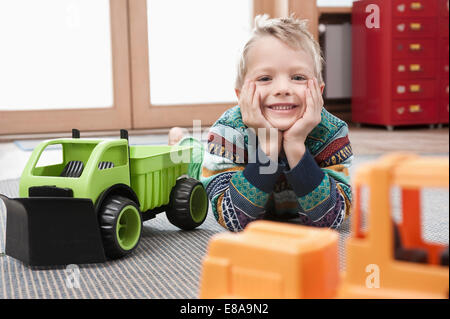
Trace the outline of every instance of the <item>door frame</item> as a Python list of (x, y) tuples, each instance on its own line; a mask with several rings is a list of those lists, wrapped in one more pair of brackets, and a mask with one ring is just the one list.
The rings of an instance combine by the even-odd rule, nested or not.
[(193, 119), (200, 120), (202, 125), (211, 125), (218, 119), (220, 115), (233, 105), (233, 101), (221, 103), (189, 104), (163, 105), (152, 104), (150, 100), (150, 73), (149, 66), (147, 0), (133, 0), (128, 2), (129, 8), (130, 34), (130, 44), (132, 96), (132, 116), (133, 126), (135, 129), (152, 128), (166, 128), (175, 126), (192, 127), (193, 123)]
[(131, 91), (130, 84), (129, 51), (127, 0), (110, 0), (111, 41), (113, 88), (113, 106), (106, 108), (89, 108), (69, 109), (0, 111), (0, 135), (7, 134), (40, 133), (47, 133), (68, 131), (75, 128), (85, 131), (109, 130), (123, 128), (127, 129), (131, 127)]

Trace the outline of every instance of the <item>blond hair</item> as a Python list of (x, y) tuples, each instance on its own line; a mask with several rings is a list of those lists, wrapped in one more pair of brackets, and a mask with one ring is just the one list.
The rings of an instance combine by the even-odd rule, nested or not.
[(293, 14), (289, 17), (269, 19), (268, 14), (255, 16), (255, 25), (250, 38), (245, 45), (242, 51), (238, 66), (238, 71), (235, 86), (236, 89), (241, 89), (247, 72), (247, 58), (248, 52), (254, 42), (258, 39), (264, 36), (272, 36), (280, 40), (295, 49), (302, 49), (313, 57), (315, 76), (317, 77), (319, 84), (323, 84), (322, 68), (324, 61), (320, 46), (308, 30), (308, 21), (306, 20), (296, 19)]

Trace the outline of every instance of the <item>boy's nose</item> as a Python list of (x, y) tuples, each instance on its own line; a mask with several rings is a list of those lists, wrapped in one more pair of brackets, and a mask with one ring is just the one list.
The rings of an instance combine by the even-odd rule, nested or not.
[(292, 90), (290, 88), (286, 87), (285, 88), (281, 88), (275, 91), (275, 96), (291, 96), (292, 94)]
[(274, 91), (274, 95), (277, 96), (289, 96), (293, 94), (293, 91), (289, 84), (284, 82), (285, 81), (280, 81), (276, 83), (275, 84)]

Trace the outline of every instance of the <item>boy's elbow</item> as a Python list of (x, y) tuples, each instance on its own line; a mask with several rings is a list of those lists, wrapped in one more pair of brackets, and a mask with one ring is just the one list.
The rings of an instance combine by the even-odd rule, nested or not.
[(300, 213), (301, 223), (305, 225), (324, 228), (328, 228), (335, 229), (339, 228), (345, 219), (347, 215), (348, 204), (344, 196), (338, 192), (336, 192), (337, 195), (334, 201), (329, 202), (329, 206), (320, 208), (326, 212), (319, 216), (316, 215), (316, 219), (314, 219), (314, 214), (304, 212)]
[(225, 222), (223, 218), (220, 217), (215, 214), (214, 216), (218, 224), (224, 228), (225, 229), (232, 232), (239, 232), (243, 230), (248, 223), (242, 224), (237, 224), (237, 225), (230, 222)]
[(239, 232), (243, 230), (251, 221), (246, 215), (237, 212), (239, 211), (233, 206), (227, 206), (225, 209), (223, 206), (223, 198), (219, 198), (215, 206), (212, 206), (212, 210), (217, 223), (225, 229), (232, 232)]

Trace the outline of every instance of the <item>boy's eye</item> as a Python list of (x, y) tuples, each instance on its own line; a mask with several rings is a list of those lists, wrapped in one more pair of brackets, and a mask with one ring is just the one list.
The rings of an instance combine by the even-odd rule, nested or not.
[(270, 81), (271, 79), (271, 78), (267, 76), (265, 76), (258, 78), (257, 82), (258, 81), (262, 81), (262, 82), (266, 81)]
[(298, 75), (294, 75), (292, 78), (293, 80), (298, 81), (303, 81), (307, 80), (304, 76)]

